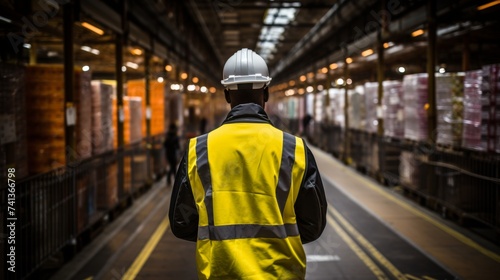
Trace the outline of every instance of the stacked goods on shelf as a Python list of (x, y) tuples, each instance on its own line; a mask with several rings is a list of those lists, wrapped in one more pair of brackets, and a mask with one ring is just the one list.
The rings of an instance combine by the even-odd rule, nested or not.
[(373, 133), (377, 133), (378, 129), (377, 106), (378, 108), (378, 83), (374, 82), (369, 82), (364, 84), (365, 93), (365, 97), (366, 119), (366, 131)]
[[(124, 146), (141, 140), (142, 124), (141, 120), (142, 118), (142, 102), (141, 98), (135, 97), (123, 97), (123, 111), (122, 118), (124, 130)], [(118, 142), (117, 115), (117, 104), (116, 99), (114, 96), (112, 99), (112, 119), (114, 135), (113, 139), (114, 147), (117, 148), (118, 146)]]
[(108, 210), (112, 208), (117, 204), (118, 200), (118, 189), (117, 191), (118, 183), (118, 167), (116, 161), (108, 164), (105, 168), (104, 175), (104, 180), (100, 179), (103, 177), (98, 178), (97, 199), (96, 201), (98, 209), (103, 209)]
[(92, 103), (91, 80), (91, 76), (90, 72), (84, 72), (78, 69), (79, 70), (75, 70), (75, 92), (74, 92), (76, 108), (77, 113), (75, 130), (76, 132), (76, 152), (79, 159), (89, 158), (92, 154)]
[(114, 90), (112, 86), (103, 83), (99, 81), (92, 81), (92, 151), (94, 155), (97, 155), (113, 149), (113, 133), (112, 98)]
[(345, 114), (344, 109), (345, 101), (344, 103), (345, 97), (344, 90), (334, 88), (330, 88), (329, 90), (330, 106), (331, 114), (333, 117), (333, 123), (338, 126), (343, 127), (345, 126)]
[(127, 88), (128, 96), (132, 96), (141, 97), (143, 101), (142, 108), (142, 136), (146, 137), (147, 133), (146, 120), (149, 114), (150, 119), (151, 131), (151, 135), (164, 134), (165, 130), (165, 84), (152, 80), (150, 82), (150, 112), (148, 112), (145, 100), (146, 100), (145, 91), (145, 80), (132, 80), (127, 82)]
[(147, 164), (147, 158), (144, 154), (139, 156), (134, 156), (132, 164), (133, 176), (133, 183), (134, 191), (142, 187), (148, 181)]
[(440, 144), (449, 145), (460, 145), (462, 135), (463, 113), (463, 75), (453, 73), (451, 74), (442, 74), (436, 75), (436, 99), (437, 121), (437, 137), (436, 142)]
[(123, 190), (120, 194), (120, 199), (124, 196), (129, 195), (131, 190), (132, 184), (132, 157), (130, 156), (125, 156), (124, 159), (124, 166), (123, 181)]
[[(487, 143), (483, 133), (487, 131), (487, 127), (483, 128), (484, 124), (483, 120), (482, 111), (483, 106), (481, 98), (482, 96), (482, 90), (481, 86), (483, 77), (482, 70), (478, 70), (474, 71), (469, 71), (465, 73), (464, 84), (464, 108), (463, 117), (464, 121), (463, 124), (462, 147), (483, 151), (487, 150)], [(489, 116), (488, 114), (483, 117)]]
[(76, 182), (76, 190), (77, 194), (76, 203), (76, 218), (77, 216), (76, 227), (78, 234), (82, 232), (88, 224), (88, 210), (89, 196), (88, 189), (90, 182), (90, 178), (87, 174), (83, 174), (77, 177)]
[(64, 166), (66, 163), (65, 134), (64, 111), (64, 70), (62, 65), (37, 65), (26, 67), (26, 113), (27, 121), (28, 151), (29, 156), (28, 161), (30, 173), (43, 173), (57, 167)]
[(402, 138), (404, 137), (404, 127), (403, 100), (402, 83), (399, 81), (383, 81), (383, 95), (382, 102), (384, 125), (384, 135), (389, 137)]
[(142, 138), (142, 124), (143, 126), (142, 119), (142, 99), (138, 97), (129, 97), (130, 124), (130, 142), (133, 143), (140, 142)]
[(356, 86), (355, 90), (349, 91), (349, 113), (348, 111), (349, 119), (349, 124), (350, 128), (357, 129), (364, 129), (366, 125), (365, 97), (364, 90), (364, 86)]
[(27, 139), (25, 103), (25, 89), (24, 85), (25, 77), (25, 71), (24, 67), (0, 63), (0, 170), (7, 170), (6, 167), (15, 168), (15, 175), (18, 179), (27, 176), (28, 172)]
[(418, 184), (419, 172), (418, 163), (413, 153), (408, 151), (402, 151), (400, 155), (400, 164), (399, 169), (400, 181), (403, 186), (413, 189), (417, 189), (419, 185)]
[(481, 113), (484, 125), (482, 125), (482, 139), (486, 138), (487, 147), (487, 151), (494, 152), (500, 152), (500, 78), (500, 63), (495, 65), (491, 65), (483, 66), (482, 72), (483, 76), (481, 88), (482, 88), (482, 104), (483, 104)]
[(426, 73), (421, 73), (419, 74), (406, 75), (403, 80), (404, 120), (404, 137), (416, 141), (423, 141), (427, 140), (428, 130), (426, 105), (428, 100), (428, 85), (427, 87), (428, 77)]

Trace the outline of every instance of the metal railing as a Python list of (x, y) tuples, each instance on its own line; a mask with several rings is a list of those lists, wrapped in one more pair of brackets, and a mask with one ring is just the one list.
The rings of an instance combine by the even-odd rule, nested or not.
[[(16, 272), (12, 273), (4, 269), (1, 279), (37, 279), (45, 275), (47, 269), (59, 265), (72, 256), (88, 241), (93, 229), (103, 226), (119, 212), (130, 205), (135, 198), (149, 187), (155, 178), (160, 178), (165, 169), (162, 141), (162, 136), (128, 146), (119, 151), (112, 151), (42, 174), (29, 177), (16, 182), (15, 190), (16, 200), (16, 228), (15, 232), (16, 260)], [(7, 232), (6, 228), (7, 206), (2, 204), (0, 214), (3, 232)], [(5, 183), (0, 189), (1, 201), (7, 201), (8, 191)], [(6, 252), (7, 244), (3, 242), (0, 245), (2, 252)], [(1, 261), (5, 264), (5, 254), (2, 254)], [(7, 236), (3, 235), (1, 241), (7, 241)], [(121, 169), (120, 162), (124, 162)]]
[(351, 129), (348, 134), (350, 138), (348, 156), (343, 148), (344, 129), (338, 126), (329, 126), (315, 127), (315, 132), (311, 137), (322, 149), (341, 159), (350, 158), (350, 164), (359, 171), (376, 179), (385, 185), (401, 187), (406, 195), (415, 199), (422, 204), (440, 213), (445, 217), (454, 219), (462, 225), (480, 228), (480, 234), (495, 242), (500, 244), (500, 155), (463, 149), (456, 147), (443, 147), (426, 143), (386, 137), (380, 137), (375, 134), (364, 131)]

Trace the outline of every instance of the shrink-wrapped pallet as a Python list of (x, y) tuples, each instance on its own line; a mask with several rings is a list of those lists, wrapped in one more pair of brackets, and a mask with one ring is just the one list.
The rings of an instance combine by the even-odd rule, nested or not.
[(97, 155), (113, 149), (113, 125), (112, 106), (114, 91), (113, 86), (105, 84), (100, 81), (92, 81), (92, 150), (94, 155)]
[(0, 170), (6, 170), (7, 166), (10, 168), (15, 168), (15, 174), (18, 179), (27, 176), (28, 172), (27, 139), (26, 123), (25, 100), (25, 68), (20, 66), (0, 63)]
[(405, 138), (417, 141), (423, 141), (427, 140), (428, 132), (427, 112), (428, 92), (428, 77), (426, 73), (422, 73), (418, 74), (406, 75), (403, 80), (404, 120), (404, 136)]
[(462, 74), (450, 73), (452, 74), (440, 74), (436, 75), (436, 99), (437, 121), (437, 143), (445, 145), (452, 145), (456, 146), (461, 144), (463, 117), (463, 87), (464, 75)]
[[(462, 145), (466, 148), (485, 151), (487, 147), (486, 139), (483, 139), (482, 130), (482, 112), (483, 106), (481, 98), (482, 94), (481, 84), (482, 86), (482, 70), (476, 70), (474, 71), (469, 71), (465, 73), (464, 84), (464, 115)], [(487, 106), (487, 103), (483, 104)]]
[(344, 127), (345, 127), (345, 114), (344, 110), (345, 104), (345, 93), (344, 95), (345, 89), (330, 88), (328, 93), (329, 95), (329, 105), (330, 115), (332, 116), (333, 124), (337, 126)]
[(366, 122), (365, 100), (364, 87), (362, 86), (358, 86), (353, 90), (349, 90), (349, 124), (350, 128), (357, 129), (364, 129)]
[(464, 98), (464, 124), (463, 143), (464, 147), (482, 151), (495, 152), (500, 152), (500, 85), (500, 64), (483, 66), (482, 70), (467, 72), (466, 75)]
[(372, 133), (377, 133), (378, 129), (377, 106), (378, 108), (378, 83), (374, 82), (368, 82), (370, 83), (365, 83), (364, 87), (365, 93), (365, 99), (366, 121), (366, 131)]
[[(142, 113), (141, 109), (142, 105), (142, 99), (137, 97), (123, 97), (123, 103), (121, 117), (122, 117), (124, 133), (124, 146), (141, 140), (142, 125), (141, 119)], [(113, 110), (112, 116), (113, 116), (114, 146), (116, 149), (118, 146), (117, 110), (116, 98), (113, 98), (112, 103)]]
[(77, 115), (75, 128), (76, 136), (76, 152), (79, 159), (89, 158), (92, 154), (92, 106), (91, 77), (90, 72), (84, 72), (80, 70), (75, 70), (75, 82), (74, 80), (75, 90), (74, 95)]
[(146, 121), (147, 117), (150, 117), (151, 135), (165, 134), (165, 84), (152, 80), (150, 82), (150, 110), (147, 111), (145, 89), (146, 89), (145, 80), (132, 80), (127, 82), (128, 91), (128, 96), (132, 96), (141, 97), (143, 101), (142, 108), (142, 136), (146, 137), (147, 132)]
[(140, 142), (142, 138), (142, 124), (143, 126), (142, 119), (142, 99), (139, 97), (129, 97), (130, 117), (130, 142), (133, 143)]
[(402, 83), (399, 81), (383, 81), (383, 92), (382, 105), (384, 124), (384, 135), (389, 137), (402, 138), (404, 137), (404, 121)]

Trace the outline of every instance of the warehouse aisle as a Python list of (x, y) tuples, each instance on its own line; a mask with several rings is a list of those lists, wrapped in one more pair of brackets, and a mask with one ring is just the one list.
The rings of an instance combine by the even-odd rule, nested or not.
[[(431, 213), (421, 209), (400, 196), (351, 170), (326, 153), (312, 147), (322, 174), (329, 204), (327, 226), (321, 238), (313, 243), (305, 245), (308, 260), (307, 279), (491, 279), (500, 274), (498, 248), (466, 237), (463, 232)], [(171, 189), (162, 180), (153, 186), (150, 192), (136, 201), (133, 206), (108, 227), (99, 237), (51, 279), (196, 279), (195, 244), (175, 238), (169, 230), (167, 214)]]

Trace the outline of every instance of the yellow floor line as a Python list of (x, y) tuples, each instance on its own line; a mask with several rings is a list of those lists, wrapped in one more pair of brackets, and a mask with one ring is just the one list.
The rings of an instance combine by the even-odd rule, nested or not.
[(352, 236), (370, 253), (372, 257), (373, 257), (391, 273), (396, 279), (405, 280), (407, 279), (404, 274), (403, 274), (388, 260), (384, 256), (365, 238), (332, 206), (328, 205), (329, 210)]
[(169, 221), (168, 216), (165, 216), (161, 223), (150, 238), (145, 246), (139, 254), (131, 266), (126, 272), (122, 278), (122, 280), (133, 280), (138, 274), (158, 243), (169, 226)]
[(340, 226), (330, 215), (327, 215), (327, 221), (337, 233), (358, 257), (372, 272), (379, 280), (384, 280), (389, 279), (384, 273), (357, 244), (351, 239), (348, 235)]
[[(362, 177), (358, 174), (354, 174), (358, 176), (351, 176), (361, 181), (365, 184), (371, 189), (375, 191), (416, 215), (420, 217), (444, 231), (448, 234), (452, 236), (466, 245), (478, 251), (488, 257), (500, 263), (500, 255), (497, 254), (483, 247), (471, 239), (456, 231), (446, 225), (431, 217), (425, 213), (394, 196), (389, 194), (376, 185), (372, 182)], [(348, 171), (354, 173), (354, 171), (348, 169)]]
[(437, 279), (427, 276), (426, 276), (421, 277), (425, 280), (437, 280)]
[(409, 274), (405, 274), (406, 277), (410, 280), (422, 280), (419, 278)]

